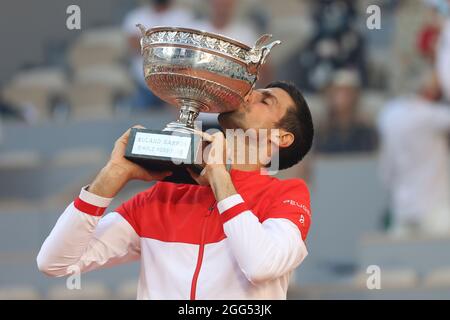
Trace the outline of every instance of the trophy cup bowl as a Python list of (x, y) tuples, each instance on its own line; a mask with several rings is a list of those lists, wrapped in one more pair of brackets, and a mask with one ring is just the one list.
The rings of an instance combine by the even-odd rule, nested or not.
[(189, 167), (198, 174), (202, 169), (201, 137), (195, 133), (195, 120), (201, 112), (223, 113), (237, 109), (243, 102), (245, 97), (253, 88), (257, 79), (259, 69), (264, 63), (272, 48), (281, 42), (276, 41), (266, 44), (272, 35), (262, 35), (252, 47), (221, 35), (193, 29), (173, 27), (156, 27), (146, 30), (142, 25), (137, 24), (142, 34), (140, 42), (144, 60), (143, 71), (148, 88), (158, 97), (169, 104), (180, 109), (178, 120), (170, 122), (162, 131), (132, 128), (125, 157), (151, 171), (162, 171), (171, 170), (174, 174), (165, 180), (186, 183), (195, 183), (185, 171), (185, 167)]

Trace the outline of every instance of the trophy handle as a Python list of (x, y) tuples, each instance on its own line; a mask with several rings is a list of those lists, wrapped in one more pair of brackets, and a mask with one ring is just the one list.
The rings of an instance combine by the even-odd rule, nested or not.
[(136, 24), (136, 27), (138, 27), (141, 33), (140, 43), (141, 51), (141, 55), (143, 55), (143, 41), (146, 34), (146, 28), (141, 24)]
[(262, 55), (261, 59), (260, 64), (261, 65), (265, 63), (267, 57), (274, 46), (281, 44), (281, 41), (279, 40), (278, 40), (271, 42), (272, 43), (266, 45), (261, 48)]
[(261, 36), (260, 36), (256, 42), (255, 43), (253, 47), (254, 48), (259, 48), (270, 39), (272, 38), (272, 34), (265, 34)]
[(262, 45), (272, 38), (272, 34), (264, 34), (259, 38), (249, 52), (249, 54), (246, 59), (247, 65), (247, 70), (251, 73), (257, 73), (259, 68), (265, 63), (267, 57), (274, 46), (281, 44), (281, 41), (277, 40), (265, 45)]
[(144, 37), (146, 33), (146, 29), (145, 26), (144, 26), (141, 24), (136, 24), (136, 28), (137, 27), (140, 29), (142, 37)]

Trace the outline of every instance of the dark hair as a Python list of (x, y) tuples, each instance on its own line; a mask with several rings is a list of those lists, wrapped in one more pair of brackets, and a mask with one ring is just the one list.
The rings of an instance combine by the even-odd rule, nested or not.
[(267, 85), (266, 88), (279, 88), (287, 92), (294, 102), (293, 106), (288, 107), (285, 115), (280, 119), (276, 125), (279, 128), (286, 130), (294, 135), (294, 141), (290, 146), (279, 149), (279, 169), (281, 170), (291, 167), (301, 161), (311, 148), (314, 134), (314, 128), (311, 113), (308, 105), (300, 91), (294, 84), (283, 81), (276, 81)]

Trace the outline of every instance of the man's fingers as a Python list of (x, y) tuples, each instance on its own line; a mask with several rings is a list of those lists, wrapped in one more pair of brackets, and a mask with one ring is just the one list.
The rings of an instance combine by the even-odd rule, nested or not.
[(145, 127), (141, 125), (135, 125), (133, 126), (126, 131), (122, 136), (121, 138), (128, 138), (129, 134), (130, 136), (131, 130), (131, 129), (135, 128), (140, 129), (145, 129)]
[(187, 168), (186, 169), (190, 175), (196, 182), (200, 184), (199, 179), (198, 181), (199, 175), (192, 170), (193, 169)]
[(145, 127), (141, 125), (134, 125), (126, 131), (123, 135), (118, 138), (116, 142), (127, 142), (132, 128), (145, 129)]
[(135, 128), (138, 129), (145, 129), (145, 127), (141, 125), (135, 125), (133, 126), (127, 130), (121, 138), (126, 138), (127, 140), (131, 132), (131, 129)]
[(223, 133), (219, 131), (220, 132), (217, 132), (212, 135), (214, 139), (215, 138), (224, 138), (224, 134)]
[(121, 136), (117, 139), (117, 142), (124, 141), (122, 140), (127, 140), (131, 131), (131, 129), (128, 129), (125, 133), (121, 134), (123, 135)]
[(195, 133), (201, 136), (205, 141), (212, 142), (217, 139), (218, 140), (224, 140), (225, 138), (224, 134), (221, 132), (216, 132), (213, 134), (212, 135), (202, 131), (194, 129), (194, 133)]
[(194, 180), (200, 185), (207, 185), (209, 184), (207, 179), (201, 175), (206, 170), (202, 170), (202, 173), (200, 175), (196, 173), (190, 168), (186, 168), (189, 173)]
[(195, 133), (201, 136), (205, 141), (212, 142), (214, 138), (213, 137), (213, 136), (205, 132), (198, 130), (195, 129), (194, 132)]

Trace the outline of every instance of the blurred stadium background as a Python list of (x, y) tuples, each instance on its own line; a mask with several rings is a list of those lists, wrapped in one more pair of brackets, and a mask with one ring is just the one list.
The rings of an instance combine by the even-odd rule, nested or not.
[[(296, 176), (307, 180), (312, 194), (313, 223), (308, 238), (309, 256), (297, 270), (289, 292), (289, 299), (383, 299), (450, 298), (450, 235), (415, 234), (403, 237), (393, 236), (389, 231), (391, 217), (388, 192), (381, 182), (379, 164), (379, 140), (376, 127), (377, 117), (387, 101), (416, 88), (417, 80), (434, 63), (431, 58), (436, 20), (432, 6), (420, 0), (327, 1), (301, 0), (235, 0), (232, 21), (214, 21), (214, 13), (232, 5), (233, 1), (176, 0), (168, 10), (180, 10), (193, 16), (192, 26), (230, 24), (224, 27), (238, 39), (251, 29), (256, 36), (268, 31), (284, 43), (274, 50), (260, 84), (277, 78), (295, 81), (304, 91), (313, 113), (317, 134), (314, 151), (301, 165), (280, 173), (281, 178)], [(150, 128), (161, 128), (174, 117), (176, 110), (164, 107), (153, 97), (140, 93), (132, 68), (132, 36), (127, 25), (138, 16), (134, 10), (145, 3), (151, 7), (164, 1), (109, 0), (83, 1), (49, 0), (33, 1), (15, 0), (2, 3), (0, 13), (0, 37), (2, 45), (0, 68), (0, 299), (135, 299), (139, 265), (131, 264), (82, 275), (82, 290), (67, 290), (65, 279), (51, 279), (38, 272), (35, 261), (38, 250), (64, 208), (94, 176), (107, 160), (114, 141), (126, 128), (138, 123)], [(371, 4), (380, 5), (382, 15), (382, 30), (368, 30), (366, 7)], [(81, 30), (68, 30), (66, 9), (72, 3), (81, 7)], [(366, 285), (367, 269), (371, 264), (381, 267), (381, 290), (369, 290)], [(111, 209), (148, 185), (134, 181), (115, 199)], [(349, 122), (350, 137), (338, 139), (333, 116), (342, 117), (344, 123)], [(149, 28), (155, 21), (140, 21)], [(161, 20), (176, 26), (179, 21)], [(154, 104), (143, 103), (152, 99)]]

